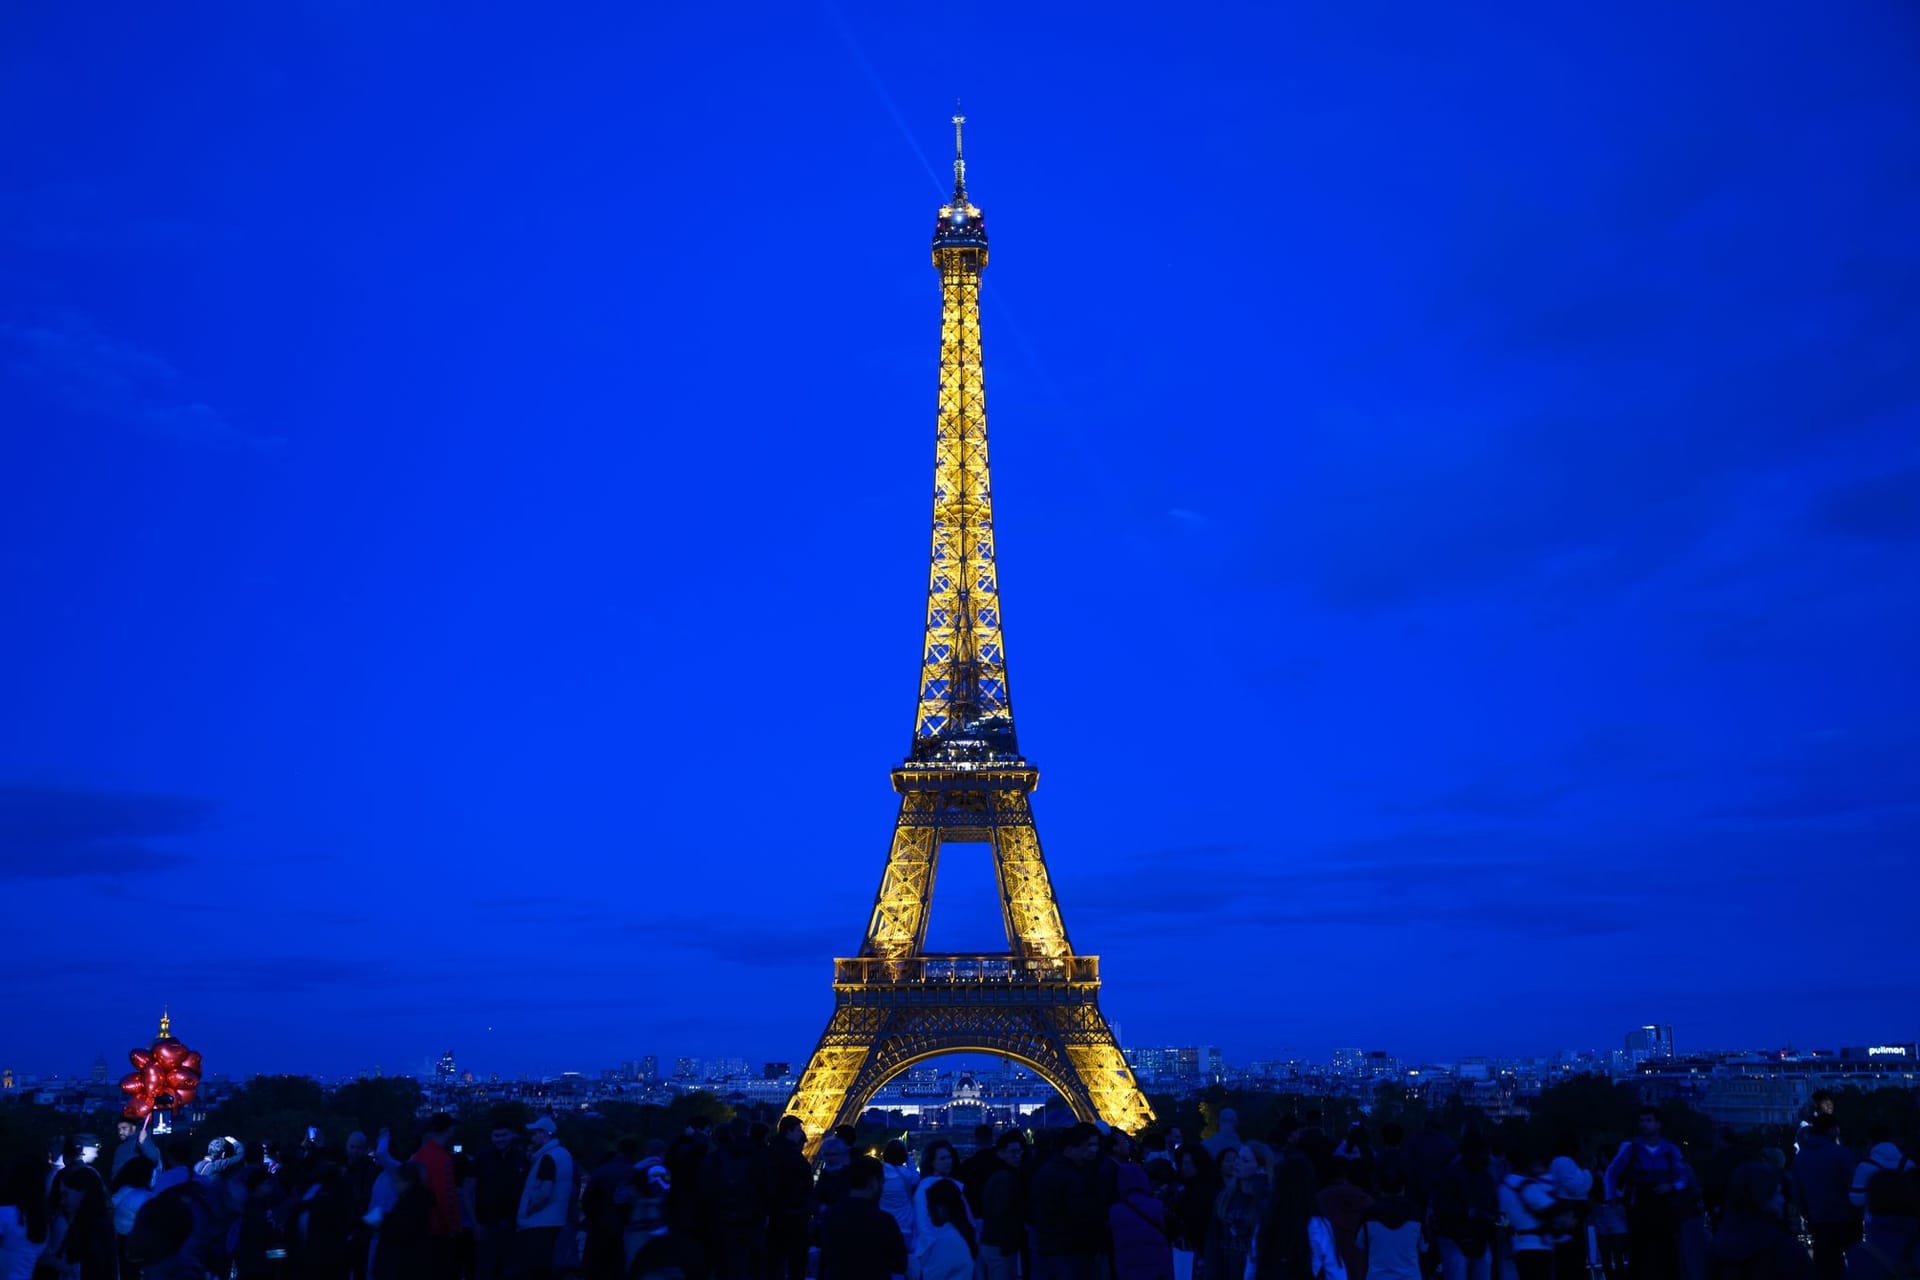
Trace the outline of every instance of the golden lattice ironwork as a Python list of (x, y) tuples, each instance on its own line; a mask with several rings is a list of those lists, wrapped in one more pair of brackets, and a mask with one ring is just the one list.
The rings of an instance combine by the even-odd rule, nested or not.
[[(789, 1103), (814, 1145), (835, 1125), (854, 1121), (884, 1082), (917, 1061), (946, 1052), (985, 1052), (1022, 1062), (1059, 1091), (1079, 1116), (1135, 1131), (1153, 1117), (1098, 1004), (1098, 958), (1074, 954), (1051, 885), (1029, 802), (1039, 774), (1018, 752), (1003, 645), (989, 470), (979, 306), (980, 278), (988, 257), (983, 215), (967, 197), (957, 115), (953, 200), (940, 208), (932, 248), (942, 287), (941, 364), (937, 422), (931, 563), (918, 705), (909, 753), (891, 775), (901, 800), (891, 847), (859, 956), (835, 960), (835, 1012)], [(1006, 953), (960, 956), (925, 952), (929, 906), (941, 846), (952, 842), (985, 843), (991, 850), (1008, 941)]]

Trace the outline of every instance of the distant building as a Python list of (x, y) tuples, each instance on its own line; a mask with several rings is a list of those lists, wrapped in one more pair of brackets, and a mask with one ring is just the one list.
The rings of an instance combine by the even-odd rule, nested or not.
[(108, 1077), (108, 1064), (105, 1056), (99, 1056), (93, 1064), (91, 1078), (93, 1083), (97, 1085), (106, 1084)]
[(1659, 1059), (1670, 1059), (1675, 1056), (1673, 1031), (1671, 1025), (1647, 1024), (1626, 1033), (1624, 1048), (1629, 1062), (1633, 1064)]
[(1163, 1084), (1186, 1084), (1200, 1081), (1206, 1066), (1208, 1079), (1219, 1079), (1225, 1068), (1219, 1061), (1220, 1049), (1193, 1046), (1136, 1047), (1123, 1050), (1123, 1055), (1138, 1079)]
[(676, 1079), (687, 1081), (698, 1080), (701, 1076), (702, 1062), (698, 1057), (683, 1057), (676, 1058), (675, 1070), (674, 1074)]
[(1331, 1062), (1333, 1074), (1343, 1077), (1351, 1077), (1361, 1075), (1365, 1068), (1365, 1054), (1360, 1048), (1337, 1048), (1333, 1050)]
[(763, 1063), (762, 1078), (766, 1080), (776, 1080), (783, 1079), (791, 1075), (791, 1063), (787, 1061), (771, 1061)]
[(459, 1075), (454, 1050), (448, 1049), (441, 1054), (434, 1068), (434, 1080), (438, 1085), (451, 1086), (458, 1082)]
[(653, 1083), (659, 1079), (659, 1059), (657, 1055), (649, 1054), (643, 1056), (639, 1061), (638, 1077), (642, 1082)]

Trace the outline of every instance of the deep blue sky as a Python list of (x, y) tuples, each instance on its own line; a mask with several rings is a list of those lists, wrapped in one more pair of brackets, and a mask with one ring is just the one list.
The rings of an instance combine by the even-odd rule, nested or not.
[[(1630, 1023), (1672, 1021), (1683, 1045), (1913, 1039), (1920, 724), (1920, 23), (1910, 5), (1115, 5), (421, 6), (317, 1), (268, 5), (9, 5), (0, 28), (0, 466), (0, 902), (8, 940), (0, 1060), (68, 1071), (145, 1038), (163, 1000), (213, 1071), (407, 1069), (449, 1044), (482, 1072), (590, 1067), (648, 1052), (804, 1058), (830, 1011), (828, 958), (858, 944), (894, 817), (886, 770), (908, 743), (924, 593), (939, 306), (927, 245), (958, 95), (969, 117), (970, 185), (994, 235), (986, 334), (1009, 658), (1045, 847), (1076, 946), (1105, 956), (1106, 1006), (1130, 1043), (1220, 1043), (1234, 1060), (1355, 1043), (1415, 1056), (1614, 1045)], [(984, 946), (986, 869), (976, 856), (946, 866), (931, 942)]]

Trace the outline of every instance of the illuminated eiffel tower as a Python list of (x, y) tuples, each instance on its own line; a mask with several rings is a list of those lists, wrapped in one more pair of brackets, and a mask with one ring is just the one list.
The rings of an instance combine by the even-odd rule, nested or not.
[[(938, 1054), (981, 1051), (1023, 1063), (1062, 1094), (1078, 1117), (1136, 1131), (1153, 1116), (1098, 1004), (1098, 958), (1073, 952), (1048, 876), (1029, 803), (1039, 772), (1018, 752), (1003, 650), (988, 461), (979, 306), (980, 279), (989, 254), (982, 212), (968, 200), (961, 142), (964, 117), (955, 116), (954, 197), (940, 209), (931, 247), (943, 297), (930, 585), (918, 704), (909, 756), (891, 772), (901, 803), (889, 855), (859, 956), (834, 960), (835, 1011), (788, 1104), (815, 1144), (835, 1125), (854, 1122), (883, 1083), (915, 1063)], [(948, 842), (986, 843), (991, 848), (1009, 949), (996, 954), (929, 954), (924, 947), (938, 852)]]

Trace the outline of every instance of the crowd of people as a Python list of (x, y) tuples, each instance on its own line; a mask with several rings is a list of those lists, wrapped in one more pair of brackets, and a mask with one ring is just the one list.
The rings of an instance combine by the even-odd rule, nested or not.
[(0, 1184), (0, 1280), (549, 1280), (1175, 1280), (1705, 1280), (1912, 1280), (1920, 1275), (1920, 1188), (1913, 1162), (1883, 1133), (1862, 1156), (1839, 1144), (1830, 1101), (1803, 1126), (1791, 1151), (1758, 1151), (1703, 1182), (1648, 1108), (1635, 1137), (1609, 1152), (1582, 1152), (1573, 1140), (1521, 1151), (1474, 1127), (1452, 1136), (1433, 1123), (1411, 1138), (1392, 1122), (1329, 1135), (1314, 1112), (1281, 1122), (1269, 1141), (1243, 1139), (1233, 1111), (1222, 1111), (1204, 1140), (1188, 1141), (1177, 1128), (1135, 1137), (1083, 1123), (1036, 1140), (1025, 1131), (978, 1129), (965, 1154), (946, 1138), (860, 1151), (851, 1128), (823, 1136), (814, 1151), (796, 1116), (772, 1126), (694, 1121), (673, 1142), (628, 1140), (577, 1161), (552, 1117), (499, 1117), (479, 1151), (462, 1150), (450, 1115), (426, 1119), (419, 1140), (355, 1133), (333, 1146), (315, 1128), (290, 1152), (221, 1137), (196, 1145), (124, 1123), (111, 1157), (72, 1142), (56, 1159), (17, 1164)]

